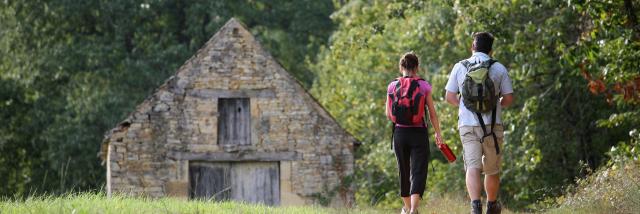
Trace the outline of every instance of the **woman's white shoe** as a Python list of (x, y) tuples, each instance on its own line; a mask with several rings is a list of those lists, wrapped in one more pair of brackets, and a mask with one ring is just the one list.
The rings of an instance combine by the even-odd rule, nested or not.
[(403, 207), (401, 211), (401, 214), (409, 214), (409, 212), (407, 212), (407, 210)]

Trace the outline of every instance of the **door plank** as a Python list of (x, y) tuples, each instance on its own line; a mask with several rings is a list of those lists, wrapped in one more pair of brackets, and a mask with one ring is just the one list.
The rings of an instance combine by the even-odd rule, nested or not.
[(231, 167), (231, 163), (193, 163), (189, 165), (190, 188), (190, 197), (193, 198), (212, 199), (218, 201), (230, 199), (231, 185), (230, 181)]
[(255, 162), (253, 163), (234, 163), (232, 168), (231, 175), (234, 178), (231, 182), (232, 189), (230, 197), (234, 200), (243, 201), (253, 203), (261, 203), (269, 205), (280, 205), (280, 195), (279, 166), (277, 162)]

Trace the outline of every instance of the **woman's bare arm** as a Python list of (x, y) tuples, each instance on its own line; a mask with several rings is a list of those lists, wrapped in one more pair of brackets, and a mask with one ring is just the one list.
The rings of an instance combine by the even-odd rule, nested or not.
[(435, 109), (432, 97), (431, 96), (427, 96), (427, 106), (429, 114), (429, 117), (436, 134), (436, 144), (440, 144), (443, 143), (442, 138), (439, 122)]

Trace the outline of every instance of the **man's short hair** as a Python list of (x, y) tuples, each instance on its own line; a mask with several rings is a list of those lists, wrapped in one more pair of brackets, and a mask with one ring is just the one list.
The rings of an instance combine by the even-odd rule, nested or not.
[(473, 39), (474, 39), (473, 43), (475, 48), (474, 49), (475, 51), (482, 52), (488, 54), (492, 50), (492, 46), (494, 39), (493, 35), (491, 33), (485, 32), (478, 32), (473, 34)]

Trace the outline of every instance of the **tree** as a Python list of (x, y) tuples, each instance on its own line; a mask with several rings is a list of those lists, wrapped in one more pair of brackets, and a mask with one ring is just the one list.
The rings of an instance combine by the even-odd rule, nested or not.
[(60, 193), (72, 190), (99, 190), (104, 182), (105, 169), (101, 166), (97, 155), (104, 133), (121, 121), (130, 111), (168, 77), (230, 18), (235, 17), (246, 23), (274, 56), (304, 84), (309, 85), (313, 77), (306, 67), (305, 62), (313, 62), (313, 52), (325, 43), (333, 25), (328, 17), (334, 8), (331, 1), (287, 1), (275, 0), (253, 1), (149, 1), (145, 2), (92, 0), (79, 2), (59, 0), (43, 1), (8, 1), (0, 2), (0, 88), (0, 113), (4, 126), (0, 127), (0, 174), (0, 195), (23, 195), (47, 192)]

